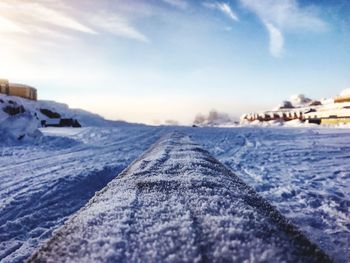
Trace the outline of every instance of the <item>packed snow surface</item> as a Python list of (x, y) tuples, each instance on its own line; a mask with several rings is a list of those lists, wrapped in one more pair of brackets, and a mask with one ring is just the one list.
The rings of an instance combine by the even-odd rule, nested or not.
[(315, 242), (338, 262), (349, 262), (350, 256), (350, 129), (330, 129), (316, 127), (310, 128), (262, 128), (210, 129), (193, 130), (190, 134), (217, 158), (229, 167), (242, 179), (275, 206), (289, 219), (307, 234), (307, 236)]
[(60, 225), (73, 213), (83, 206), (93, 196), (95, 192), (101, 189), (161, 136), (162, 129), (146, 127), (130, 127), (122, 128), (82, 128), (78, 129), (58, 128), (43, 129), (42, 131), (45, 135), (40, 144), (34, 145), (0, 146), (0, 262), (23, 262), (33, 251), (41, 241), (49, 237), (52, 231)]
[[(93, 127), (76, 129), (68, 128), (41, 129), (42, 137), (39, 141), (9, 146), (0, 145), (0, 262), (22, 262), (30, 256), (34, 250), (39, 248), (43, 241), (51, 237), (51, 232), (61, 226), (69, 217), (86, 204), (96, 191), (100, 190), (163, 135), (174, 128), (120, 125), (120, 127)], [(288, 219), (337, 262), (349, 262), (350, 255), (350, 129), (328, 129), (311, 126), (307, 128), (265, 128), (253, 127), (222, 129), (214, 128), (175, 128), (189, 135), (213, 156), (232, 170), (235, 174), (278, 209), (280, 213)], [(214, 203), (220, 204), (222, 197), (218, 198)]]
[(269, 262), (273, 261), (278, 262), (286, 261), (293, 262), (329, 262), (328, 257), (310, 242), (270, 205), (260, 197), (255, 192), (229, 170), (187, 137), (179, 133), (172, 133), (167, 135), (102, 190), (81, 210), (66, 223), (60, 230), (56, 231), (52, 239), (28, 261), (33, 262), (211, 262)]

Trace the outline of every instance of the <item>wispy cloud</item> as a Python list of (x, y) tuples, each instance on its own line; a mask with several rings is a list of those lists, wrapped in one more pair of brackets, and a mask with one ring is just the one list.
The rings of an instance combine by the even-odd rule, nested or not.
[(70, 15), (46, 6), (42, 4), (38, 3), (25, 3), (27, 4), (22, 4), (21, 9), (22, 14), (29, 14), (33, 20), (41, 21), (50, 24), (64, 28), (81, 32), (91, 34), (97, 34), (93, 29), (79, 21)]
[(231, 19), (235, 21), (239, 21), (239, 19), (237, 15), (232, 9), (228, 3), (220, 2), (204, 2), (203, 5), (208, 8), (213, 9), (219, 10), (221, 12)]
[[(45, 27), (50, 26), (55, 26), (59, 27), (63, 29), (68, 29), (72, 30), (92, 34), (97, 33), (92, 29), (80, 22), (76, 19), (69, 15), (44, 5), (43, 3), (37, 2), (12, 1), (4, 0), (0, 5), (0, 9), (1, 13), (0, 17), (2, 21), (9, 21), (7, 29), (13, 29), (13, 32), (25, 32), (30, 33), (30, 29), (33, 25)], [(9, 23), (11, 23), (13, 27), (9, 27)]]
[[(68, 79), (74, 83), (75, 79), (89, 78), (95, 75), (102, 55), (98, 54), (92, 56), (88, 53), (102, 48), (95, 43), (104, 43), (106, 35), (116, 40), (122, 38), (142, 43), (149, 42), (148, 38), (137, 29), (134, 25), (143, 14), (136, 13), (119, 5), (106, 7), (107, 0), (91, 1), (75, 1), (63, 0), (59, 1), (49, 0), (0, 0), (0, 71), (3, 76), (12, 79), (53, 79), (62, 83)], [(128, 3), (127, 8), (132, 8)], [(143, 12), (148, 10), (137, 10)]]
[(217, 8), (225, 14), (230, 18), (233, 20), (237, 21), (239, 20), (238, 17), (233, 11), (230, 6), (226, 3), (217, 3)]
[(282, 55), (283, 51), (284, 42), (284, 38), (280, 30), (277, 28), (272, 24), (268, 22), (264, 22), (265, 25), (269, 33), (270, 41), (270, 48), (269, 46), (270, 52), (271, 54), (276, 57), (280, 57)]
[(118, 16), (111, 14), (106, 14), (104, 12), (94, 16), (93, 15), (91, 20), (95, 27), (99, 29), (99, 31), (103, 31), (118, 36), (135, 40), (143, 42), (149, 42), (149, 39), (147, 37), (134, 27), (130, 25), (126, 19), (120, 16)]
[(26, 31), (19, 25), (9, 19), (3, 18), (5, 17), (0, 17), (0, 32), (15, 32), (26, 33)]
[[(64, 1), (57, 3), (53, 1), (35, 0), (37, 1), (9, 0), (3, 0), (0, 4), (0, 32), (5, 33), (20, 33), (35, 34), (42, 33), (42, 38), (52, 37), (61, 38), (65, 35), (74, 35), (74, 31), (85, 34), (92, 35), (107, 33), (121, 37), (144, 42), (148, 42), (148, 38), (132, 25), (129, 20), (114, 10), (99, 10), (99, 7), (95, 10), (83, 10), (71, 8), (69, 1)], [(104, 5), (99, 5), (100, 8)]]
[(178, 7), (176, 8), (186, 9), (189, 5), (187, 1), (185, 0), (161, 0), (164, 2), (173, 6)]
[(254, 0), (240, 0), (243, 6), (253, 12), (259, 17), (269, 33), (270, 39), (270, 50), (272, 55), (279, 57), (283, 50), (284, 42), (283, 31), (292, 30), (301, 31), (305, 30), (314, 31), (324, 31), (327, 27), (326, 23), (316, 14), (314, 9), (310, 8), (301, 8), (296, 0), (262, 0), (258, 1)]

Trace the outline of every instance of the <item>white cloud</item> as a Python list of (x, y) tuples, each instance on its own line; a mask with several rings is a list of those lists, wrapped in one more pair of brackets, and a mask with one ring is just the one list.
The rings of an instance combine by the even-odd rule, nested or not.
[[(72, 2), (48, 0), (0, 0), (0, 73), (7, 78), (20, 81), (27, 81), (48, 80), (62, 83), (63, 79), (70, 83), (79, 78), (78, 84), (83, 79), (96, 75), (97, 68), (103, 68), (100, 60), (102, 56), (98, 53), (93, 56), (86, 55), (95, 50), (100, 50), (101, 47), (96, 47), (96, 41), (104, 41), (104, 36), (108, 34), (136, 41), (147, 42), (148, 38), (132, 26), (130, 13), (124, 12), (125, 18), (117, 14), (122, 12), (119, 6), (110, 10), (101, 11), (106, 6), (100, 3), (92, 2), (87, 6), (80, 4), (76, 6), (70, 6)], [(139, 15), (134, 18), (139, 19)], [(94, 39), (93, 44), (91, 35)], [(89, 68), (84, 70), (80, 68)]]
[(127, 18), (118, 14), (118, 10), (102, 10), (102, 5), (97, 5), (95, 9), (81, 9), (73, 8), (68, 1), (59, 2), (42, 0), (31, 1), (15, 0), (3, 0), (0, 4), (0, 32), (5, 33), (26, 33), (30, 35), (41, 36), (43, 41), (48, 38), (67, 39), (65, 36), (73, 36), (74, 31), (86, 34), (94, 34), (109, 33), (121, 37), (148, 43), (148, 38), (132, 25)]
[(185, 0), (164, 0), (162, 1), (173, 6), (178, 7), (176, 8), (186, 9), (188, 6), (188, 2)]
[(282, 55), (284, 43), (284, 39), (282, 34), (279, 29), (278, 29), (272, 24), (268, 22), (266, 22), (264, 23), (269, 33), (270, 41), (270, 52), (273, 56), (278, 57), (279, 57)]
[(243, 6), (253, 12), (259, 17), (269, 33), (270, 39), (270, 50), (272, 55), (276, 56), (280, 56), (283, 49), (284, 41), (283, 32), (288, 30), (295, 31), (302, 31), (306, 30), (311, 31), (324, 31), (327, 27), (326, 23), (315, 14), (315, 9), (310, 8), (301, 8), (296, 0), (262, 0), (258, 1), (254, 0), (240, 0)]
[(217, 8), (225, 14), (230, 18), (233, 20), (238, 21), (238, 17), (233, 11), (230, 6), (226, 3), (217, 3)]
[(27, 3), (22, 5), (20, 9), (23, 13), (28, 14), (34, 19), (41, 21), (64, 28), (65, 28), (90, 34), (97, 34), (94, 30), (80, 22), (76, 19), (69, 15), (59, 11), (53, 9), (38, 3)]
[(4, 0), (0, 5), (1, 21), (8, 21), (6, 26), (12, 25), (11, 29), (15, 32), (26, 32), (30, 33), (28, 28), (34, 25), (43, 27), (52, 25), (60, 27), (64, 29), (68, 29), (81, 32), (92, 34), (96, 33), (94, 30), (83, 24), (76, 19), (69, 15), (57, 10), (38, 2), (34, 2), (12, 1)]
[(93, 16), (91, 20), (94, 25), (98, 28), (109, 33), (119, 36), (135, 40), (143, 42), (149, 42), (149, 39), (143, 34), (134, 27), (130, 25), (126, 19), (116, 15), (112, 14), (101, 13), (101, 14)]
[(215, 3), (209, 2), (204, 2), (203, 5), (208, 8), (215, 9), (220, 11), (224, 14), (231, 19), (235, 21), (239, 21), (239, 19), (235, 12), (232, 9), (228, 3), (220, 2), (213, 2)]
[(241, 0), (242, 4), (247, 8), (255, 13), (263, 20), (273, 23), (277, 26), (285, 28), (294, 29), (321, 30), (326, 28), (325, 22), (320, 19), (312, 8), (301, 8), (296, 0), (262, 0), (258, 1), (254, 0)]

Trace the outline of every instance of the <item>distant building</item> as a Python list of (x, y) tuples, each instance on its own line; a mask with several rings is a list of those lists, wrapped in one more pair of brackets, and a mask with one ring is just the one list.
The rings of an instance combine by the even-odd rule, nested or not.
[(301, 106), (295, 107), (285, 107), (283, 106), (273, 111), (268, 111), (257, 113), (244, 114), (241, 118), (244, 121), (252, 122), (257, 121), (262, 122), (275, 121), (284, 122), (294, 120), (299, 120), (303, 122), (313, 123), (318, 124), (325, 124), (329, 125), (336, 124), (350, 123), (350, 89), (345, 91), (334, 99), (329, 99), (322, 102), (320, 101), (311, 101)]
[(334, 101), (335, 103), (339, 103), (350, 102), (350, 95), (346, 95), (344, 96), (340, 96), (336, 97)]
[(37, 90), (34, 88), (27, 85), (21, 84), (9, 83), (9, 81), (5, 79), (0, 79), (0, 93), (5, 94), (11, 96), (16, 96), (32, 100), (37, 100)]

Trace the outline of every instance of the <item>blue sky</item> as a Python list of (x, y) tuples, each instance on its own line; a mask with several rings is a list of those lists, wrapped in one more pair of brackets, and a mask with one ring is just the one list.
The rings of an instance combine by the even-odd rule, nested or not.
[(96, 112), (108, 118), (150, 123), (163, 123), (168, 119), (177, 120), (181, 123), (190, 123), (198, 112), (204, 113), (214, 108), (238, 117), (242, 112), (269, 109), (294, 94), (302, 93), (313, 98), (332, 97), (350, 85), (350, 2), (346, 0), (234, 0), (228, 1), (142, 0), (64, 0), (60, 1), (46, 0), (2, 0), (0, 4), (0, 75), (14, 82), (23, 82), (38, 87), (40, 98), (65, 102), (72, 106)]

